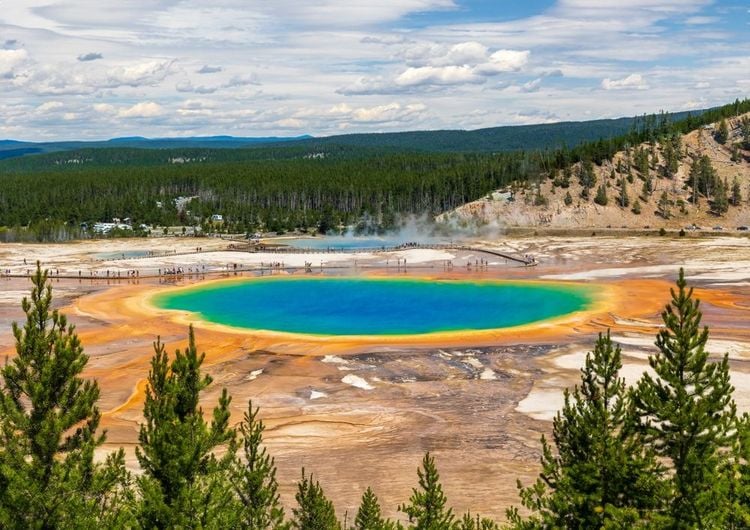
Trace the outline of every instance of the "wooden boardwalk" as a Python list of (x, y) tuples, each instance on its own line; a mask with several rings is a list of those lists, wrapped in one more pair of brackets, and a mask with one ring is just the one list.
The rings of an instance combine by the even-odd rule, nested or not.
[(313, 248), (303, 248), (284, 246), (277, 246), (269, 247), (265, 245), (259, 245), (230, 249), (234, 251), (257, 252), (265, 252), (287, 254), (340, 253), (354, 254), (361, 253), (395, 252), (416, 249), (443, 250), (454, 250), (486, 254), (501, 258), (528, 266), (534, 266), (538, 264), (532, 256), (520, 256), (481, 247), (451, 244), (404, 244), (406, 245), (357, 248), (331, 247), (323, 249)]
[[(353, 248), (332, 247), (324, 249), (306, 248), (298, 248), (286, 246), (244, 245), (237, 245), (227, 249), (186, 252), (174, 252), (156, 253), (149, 255), (118, 258), (103, 261), (142, 260), (165, 257), (211, 254), (217, 252), (288, 254), (343, 254), (398, 252), (416, 249), (459, 251), (475, 253), (482, 253), (526, 266), (534, 266), (538, 263), (533, 257), (515, 255), (481, 247), (451, 244), (419, 244), (415, 243), (389, 247)], [(54, 268), (50, 272), (50, 279), (104, 280), (118, 282), (155, 278), (166, 280), (188, 277), (227, 276), (250, 272), (277, 272), (281, 270), (317, 269), (346, 269), (349, 265), (335, 264), (327, 264), (323, 267), (313, 266), (293, 266), (276, 267), (262, 264), (247, 266), (240, 265), (233, 267), (226, 265), (225, 267), (199, 270), (197, 264), (195, 269), (176, 273), (157, 271), (152, 267), (146, 270), (134, 268), (132, 276), (126, 271), (108, 270), (66, 271), (56, 274)], [(0, 278), (18, 278), (29, 277), (33, 272), (29, 266), (29, 273), (6, 273), (0, 270)], [(410, 265), (410, 269), (434, 268), (435, 265)], [(375, 265), (361, 265), (357, 268), (379, 268)]]

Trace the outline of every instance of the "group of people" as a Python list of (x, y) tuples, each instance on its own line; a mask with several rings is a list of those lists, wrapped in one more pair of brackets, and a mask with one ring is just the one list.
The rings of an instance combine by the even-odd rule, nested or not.
[[(261, 269), (266, 268), (274, 269), (276, 270), (280, 270), (285, 268), (285, 265), (283, 261), (278, 261), (276, 262), (272, 262), (266, 263), (262, 262), (260, 263)], [(307, 267), (307, 261), (304, 266)], [(312, 263), (310, 263), (310, 266), (312, 266)]]
[(478, 259), (474, 259), (473, 268), (471, 260), (467, 260), (466, 266), (467, 270), (473, 270), (471, 269), (478, 270), (487, 270), (489, 266), (489, 261), (483, 258)]
[[(110, 272), (110, 270), (106, 270), (106, 278), (119, 278), (123, 277), (123, 273), (125, 273), (124, 276), (128, 278), (136, 278), (140, 276), (140, 271), (134, 269), (123, 271), (117, 270), (115, 275), (115, 271)], [(93, 271), (93, 273), (96, 277), (98, 271)], [(79, 271), (79, 276), (81, 276), (81, 271)]]
[[(171, 267), (173, 268), (158, 269), (158, 274), (161, 278), (161, 276), (179, 276), (185, 274), (185, 267)], [(205, 273), (205, 265), (203, 265), (201, 271), (201, 267), (197, 266), (195, 268), (191, 267), (187, 267), (187, 274), (189, 275)]]

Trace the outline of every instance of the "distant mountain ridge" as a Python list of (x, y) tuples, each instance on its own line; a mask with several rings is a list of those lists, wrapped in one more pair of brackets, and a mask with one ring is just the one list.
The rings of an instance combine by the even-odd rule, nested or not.
[[(123, 137), (100, 141), (29, 142), (10, 140), (0, 140), (0, 160), (33, 154), (50, 153), (83, 149), (114, 148), (158, 149), (194, 149), (198, 148), (231, 149), (292, 145), (300, 147), (321, 148), (332, 146), (430, 152), (493, 152), (553, 149), (565, 146), (572, 148), (582, 143), (615, 137), (626, 133), (639, 123), (641, 116), (585, 121), (571, 121), (546, 124), (502, 126), (472, 130), (439, 130), (374, 133), (358, 133), (319, 137), (304, 135), (292, 137), (236, 137), (224, 135), (200, 137), (170, 138)], [(667, 113), (675, 121), (686, 118), (689, 114), (700, 115), (705, 109), (689, 112)]]
[(0, 141), (0, 160), (30, 154), (40, 154), (81, 149), (122, 147), (146, 149), (193, 148), (239, 148), (258, 145), (280, 144), (288, 142), (295, 142), (313, 138), (308, 135), (289, 137), (235, 137), (222, 135), (218, 136), (174, 138), (148, 138), (139, 136), (114, 138), (100, 141), (63, 141), (41, 142), (26, 142), (7, 139)]

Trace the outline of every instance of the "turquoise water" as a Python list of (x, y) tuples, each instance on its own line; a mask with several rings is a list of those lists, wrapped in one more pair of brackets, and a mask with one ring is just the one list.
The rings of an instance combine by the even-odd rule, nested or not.
[(413, 279), (317, 278), (259, 278), (180, 290), (157, 296), (154, 301), (159, 308), (194, 312), (207, 321), (241, 328), (321, 335), (408, 335), (447, 331), (496, 329), (530, 323), (566, 314), (586, 308), (592, 301), (592, 290), (579, 286), (483, 281), (437, 281)]

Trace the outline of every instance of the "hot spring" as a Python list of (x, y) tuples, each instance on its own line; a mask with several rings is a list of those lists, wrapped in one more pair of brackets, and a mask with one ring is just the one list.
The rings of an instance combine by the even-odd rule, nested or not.
[(534, 323), (587, 309), (593, 303), (594, 293), (589, 286), (534, 282), (439, 280), (425, 279), (276, 277), (245, 279), (185, 288), (157, 295), (152, 301), (158, 308), (191, 312), (204, 321), (239, 328), (312, 335), (357, 336), (413, 335), (446, 332), (491, 330)]

